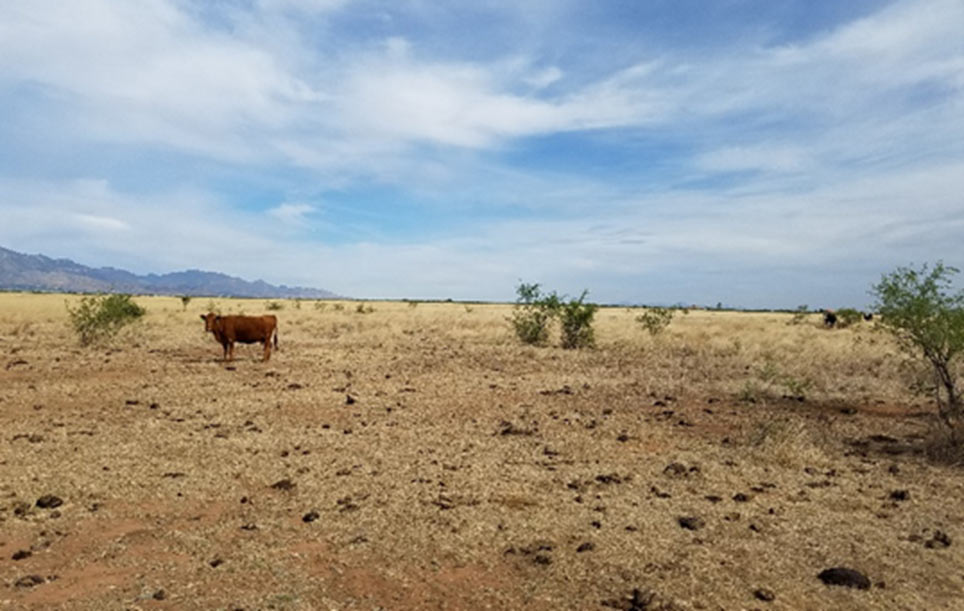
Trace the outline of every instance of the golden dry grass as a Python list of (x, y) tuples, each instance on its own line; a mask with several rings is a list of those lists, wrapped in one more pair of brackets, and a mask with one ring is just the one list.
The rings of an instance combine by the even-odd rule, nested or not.
[[(258, 347), (241, 346), (231, 366), (216, 361), (222, 352), (198, 319), (210, 300), (195, 298), (185, 312), (177, 298), (136, 298), (149, 313), (109, 347), (80, 349), (66, 324), (63, 295), (3, 294), (0, 302), (0, 607), (102, 609), (559, 609), (630, 608), (634, 589), (656, 609), (959, 609), (964, 586), (961, 471), (930, 462), (917, 452), (927, 433), (928, 402), (909, 390), (919, 372), (868, 324), (841, 331), (822, 330), (816, 317), (802, 325), (787, 325), (790, 315), (695, 312), (675, 320), (664, 336), (648, 337), (625, 307), (599, 311), (596, 350), (577, 351), (519, 346), (508, 332), (509, 306), (373, 302), (364, 314), (353, 303), (280, 301), (280, 352), (261, 364)], [(841, 565), (862, 570), (875, 584), (868, 592), (823, 586), (815, 577), (823, 568)], [(223, 312), (262, 313), (265, 301), (214, 299)], [(64, 499), (56, 509), (37, 508), (34, 501), (48, 493)], [(680, 528), (679, 517), (699, 517), (705, 525), (697, 531)], [(949, 535), (951, 546), (926, 545), (938, 530)], [(754, 598), (758, 587), (774, 591), (772, 603)], [(32, 574), (42, 583), (15, 585)], [(907, 500), (891, 499), (893, 491), (907, 491)]]

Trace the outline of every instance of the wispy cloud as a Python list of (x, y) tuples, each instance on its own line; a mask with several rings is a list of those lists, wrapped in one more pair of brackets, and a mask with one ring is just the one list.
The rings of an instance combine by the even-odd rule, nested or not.
[(291, 226), (307, 226), (309, 215), (316, 212), (316, 208), (312, 205), (300, 203), (284, 203), (276, 207), (272, 208), (267, 211), (268, 215), (280, 221), (284, 224)]

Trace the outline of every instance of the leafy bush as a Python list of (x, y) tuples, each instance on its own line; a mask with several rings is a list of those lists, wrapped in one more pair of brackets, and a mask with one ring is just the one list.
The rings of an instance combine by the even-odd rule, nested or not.
[(269, 301), (265, 303), (265, 309), (272, 311), (276, 311), (284, 309), (284, 304), (280, 302), (276, 301)]
[(78, 336), (80, 343), (85, 346), (103, 341), (112, 337), (124, 326), (140, 318), (146, 313), (145, 309), (131, 300), (131, 296), (127, 294), (109, 294), (111, 295), (85, 296), (75, 308), (71, 308), (69, 303), (65, 303), (71, 325)]
[(375, 311), (373, 306), (362, 303), (357, 303), (355, 312), (361, 314), (366, 314), (371, 313)]
[(635, 318), (651, 335), (655, 336), (659, 334), (667, 328), (671, 322), (675, 314), (675, 310), (671, 308), (659, 307), (653, 307), (645, 309), (644, 313)]
[(517, 336), (523, 343), (536, 345), (545, 343), (548, 338), (549, 326), (552, 321), (558, 314), (561, 304), (559, 299), (555, 292), (548, 294), (543, 294), (538, 283), (531, 284), (521, 283), (516, 289), (517, 297), (513, 313), (509, 320)]
[(320, 311), (324, 311), (326, 308), (328, 304), (322, 301), (315, 301), (314, 306), (315, 310)]
[(861, 312), (852, 308), (840, 308), (835, 311), (837, 318), (837, 327), (842, 328), (858, 323), (864, 318)]
[(931, 364), (934, 381), (934, 393), (938, 408), (939, 421), (945, 425), (955, 443), (964, 442), (964, 404), (955, 377), (954, 359), (964, 348), (964, 289), (953, 294), (951, 278), (958, 270), (938, 262), (931, 270), (926, 263), (919, 270), (903, 266), (883, 276), (880, 282), (872, 287), (871, 293), (877, 297), (876, 310), (881, 314), (879, 326), (891, 333), (906, 352), (914, 356), (921, 356)]
[(180, 297), (182, 304), (183, 311), (187, 311), (186, 310), (192, 298), (193, 297), (185, 295)]
[(586, 347), (591, 347), (595, 345), (594, 331), (592, 327), (593, 318), (598, 308), (597, 304), (583, 302), (589, 291), (584, 291), (578, 299), (572, 299), (566, 303), (561, 304), (558, 310), (561, 324), (561, 346), (565, 349), (574, 349)]
[(802, 324), (810, 313), (808, 306), (804, 304), (797, 307), (794, 311), (793, 317), (791, 319), (787, 324), (793, 325), (797, 325)]

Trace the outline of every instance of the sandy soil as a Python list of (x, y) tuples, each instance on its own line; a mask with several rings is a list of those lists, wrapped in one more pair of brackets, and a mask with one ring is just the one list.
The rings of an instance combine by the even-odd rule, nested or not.
[[(756, 320), (783, 344), (787, 318), (695, 313), (677, 324), (692, 330), (658, 344), (633, 325), (629, 312), (603, 312), (597, 350), (520, 347), (509, 334), (504, 306), (374, 304), (370, 313), (287, 302), (280, 312), (280, 351), (262, 364), (258, 346), (239, 346), (235, 363), (220, 363), (220, 347), (202, 331), (205, 300), (195, 300), (185, 312), (176, 298), (142, 298), (150, 313), (109, 347), (81, 349), (65, 323), (63, 297), (22, 295), (0, 301), (0, 609), (962, 609), (964, 604), (964, 481), (961, 470), (929, 460), (920, 452), (929, 430), (926, 402), (898, 389), (907, 385), (864, 365), (889, 368), (889, 353), (866, 353), (852, 372), (811, 373), (813, 391), (800, 400), (764, 383), (749, 359), (773, 346), (708, 354), (705, 346), (741, 337), (754, 346), (768, 339), (745, 326)], [(826, 585), (816, 578), (822, 570), (839, 566), (857, 569), (872, 581), (868, 590)], [(805, 358), (834, 361), (838, 344), (851, 357), (868, 338), (854, 333)], [(218, 301), (218, 307), (261, 314), (265, 303)], [(804, 365), (788, 363), (788, 352), (775, 354), (784, 371)]]

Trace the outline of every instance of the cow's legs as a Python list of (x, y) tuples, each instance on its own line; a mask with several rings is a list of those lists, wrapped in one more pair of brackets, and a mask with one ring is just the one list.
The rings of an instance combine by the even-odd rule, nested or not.
[(222, 344), (223, 352), (222, 361), (227, 361), (228, 357), (228, 346), (227, 342)]
[(233, 342), (229, 342), (228, 347), (228, 360), (233, 361), (234, 359), (233, 355), (234, 349), (234, 344)]
[(270, 342), (270, 338), (263, 342), (264, 347), (263, 354), (263, 361), (267, 362), (270, 358), (271, 348)]

